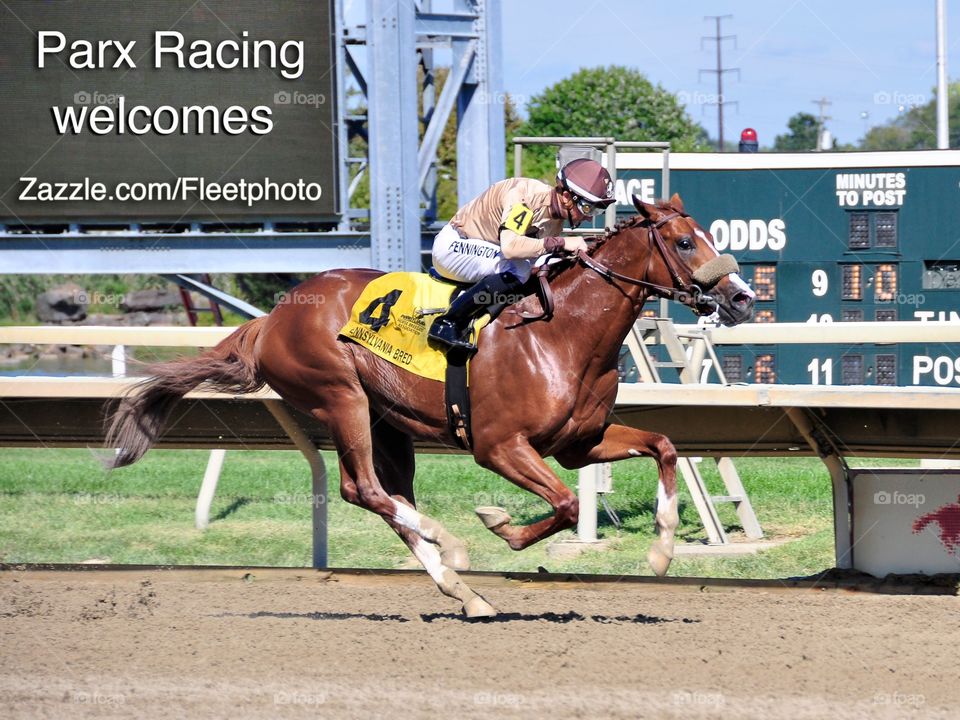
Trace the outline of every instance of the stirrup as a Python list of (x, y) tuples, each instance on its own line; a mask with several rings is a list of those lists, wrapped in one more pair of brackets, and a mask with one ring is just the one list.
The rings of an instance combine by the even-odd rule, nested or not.
[(438, 317), (432, 324), (428, 332), (428, 338), (445, 346), (451, 349), (457, 349), (472, 353), (477, 352), (477, 346), (463, 337), (464, 333), (450, 320), (444, 317)]

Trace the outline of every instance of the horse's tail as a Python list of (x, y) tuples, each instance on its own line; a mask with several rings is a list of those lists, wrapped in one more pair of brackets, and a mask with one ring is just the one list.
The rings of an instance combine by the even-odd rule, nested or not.
[(244, 393), (257, 391), (266, 384), (259, 371), (255, 350), (256, 340), (262, 328), (265, 316), (247, 322), (213, 348), (195, 358), (185, 358), (149, 367), (151, 376), (136, 386), (131, 394), (121, 400), (119, 405), (107, 422), (106, 447), (120, 448), (115, 457), (111, 457), (106, 463), (109, 468), (123, 467), (138, 461), (158, 439), (173, 408), (182, 397), (205, 382), (215, 391)]

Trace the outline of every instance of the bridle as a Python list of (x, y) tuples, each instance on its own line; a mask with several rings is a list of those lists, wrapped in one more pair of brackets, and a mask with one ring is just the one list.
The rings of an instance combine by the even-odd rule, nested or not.
[[(718, 309), (718, 302), (694, 282), (685, 282), (680, 275), (674, 262), (667, 250), (659, 228), (679, 217), (690, 217), (685, 213), (674, 211), (653, 222), (649, 220), (645, 221), (652, 243), (658, 250), (673, 281), (673, 287), (663, 286), (646, 280), (625, 275), (610, 268), (594, 259), (584, 249), (577, 252), (577, 259), (609, 282), (616, 280), (652, 289), (656, 295), (666, 299), (675, 300), (690, 307), (696, 315), (710, 315)], [(726, 256), (721, 256), (704, 264), (698, 271), (708, 266)]]
[[(692, 272), (691, 276), (692, 282), (684, 282), (666, 248), (660, 229), (665, 224), (679, 217), (691, 217), (685, 213), (674, 211), (654, 222), (645, 218), (638, 226), (648, 228), (648, 234), (661, 256), (673, 282), (673, 288), (657, 284), (641, 278), (635, 278), (618, 272), (591, 257), (587, 251), (580, 249), (574, 258), (609, 282), (620, 281), (651, 289), (657, 296), (677, 301), (689, 307), (698, 316), (710, 316), (720, 308), (715, 298), (704, 291), (703, 286), (710, 290), (723, 276), (740, 271), (733, 255), (718, 255)], [(547, 319), (553, 315), (553, 302), (552, 293), (548, 280), (549, 264), (544, 262), (536, 273), (539, 282), (538, 291), (542, 309), (540, 313), (519, 312), (524, 321), (530, 321)], [(594, 248), (599, 246), (603, 239), (595, 241)], [(648, 268), (652, 258), (652, 254), (648, 260)]]

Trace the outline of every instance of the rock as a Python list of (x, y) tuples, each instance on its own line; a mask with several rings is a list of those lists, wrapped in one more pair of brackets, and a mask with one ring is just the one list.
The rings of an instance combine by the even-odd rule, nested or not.
[(126, 324), (124, 315), (114, 314), (93, 313), (89, 315), (83, 323), (84, 325), (105, 326), (122, 326)]
[(130, 313), (124, 316), (124, 324), (130, 326), (168, 326), (185, 325), (187, 322), (185, 313), (141, 312)]
[(87, 316), (88, 294), (84, 289), (74, 283), (69, 283), (49, 289), (38, 296), (36, 304), (36, 311), (39, 321), (47, 323), (65, 323), (82, 321)]
[(120, 308), (125, 312), (143, 312), (160, 311), (168, 307), (181, 305), (182, 301), (178, 292), (167, 288), (161, 289), (150, 289), (131, 291), (125, 295)]

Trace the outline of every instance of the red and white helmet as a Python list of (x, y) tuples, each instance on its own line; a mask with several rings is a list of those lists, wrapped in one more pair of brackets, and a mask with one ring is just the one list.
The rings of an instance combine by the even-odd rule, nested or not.
[(615, 199), (613, 183), (609, 174), (598, 162), (584, 158), (578, 158), (567, 163), (557, 172), (557, 185), (570, 192), (584, 202), (599, 208), (604, 208), (613, 203)]

